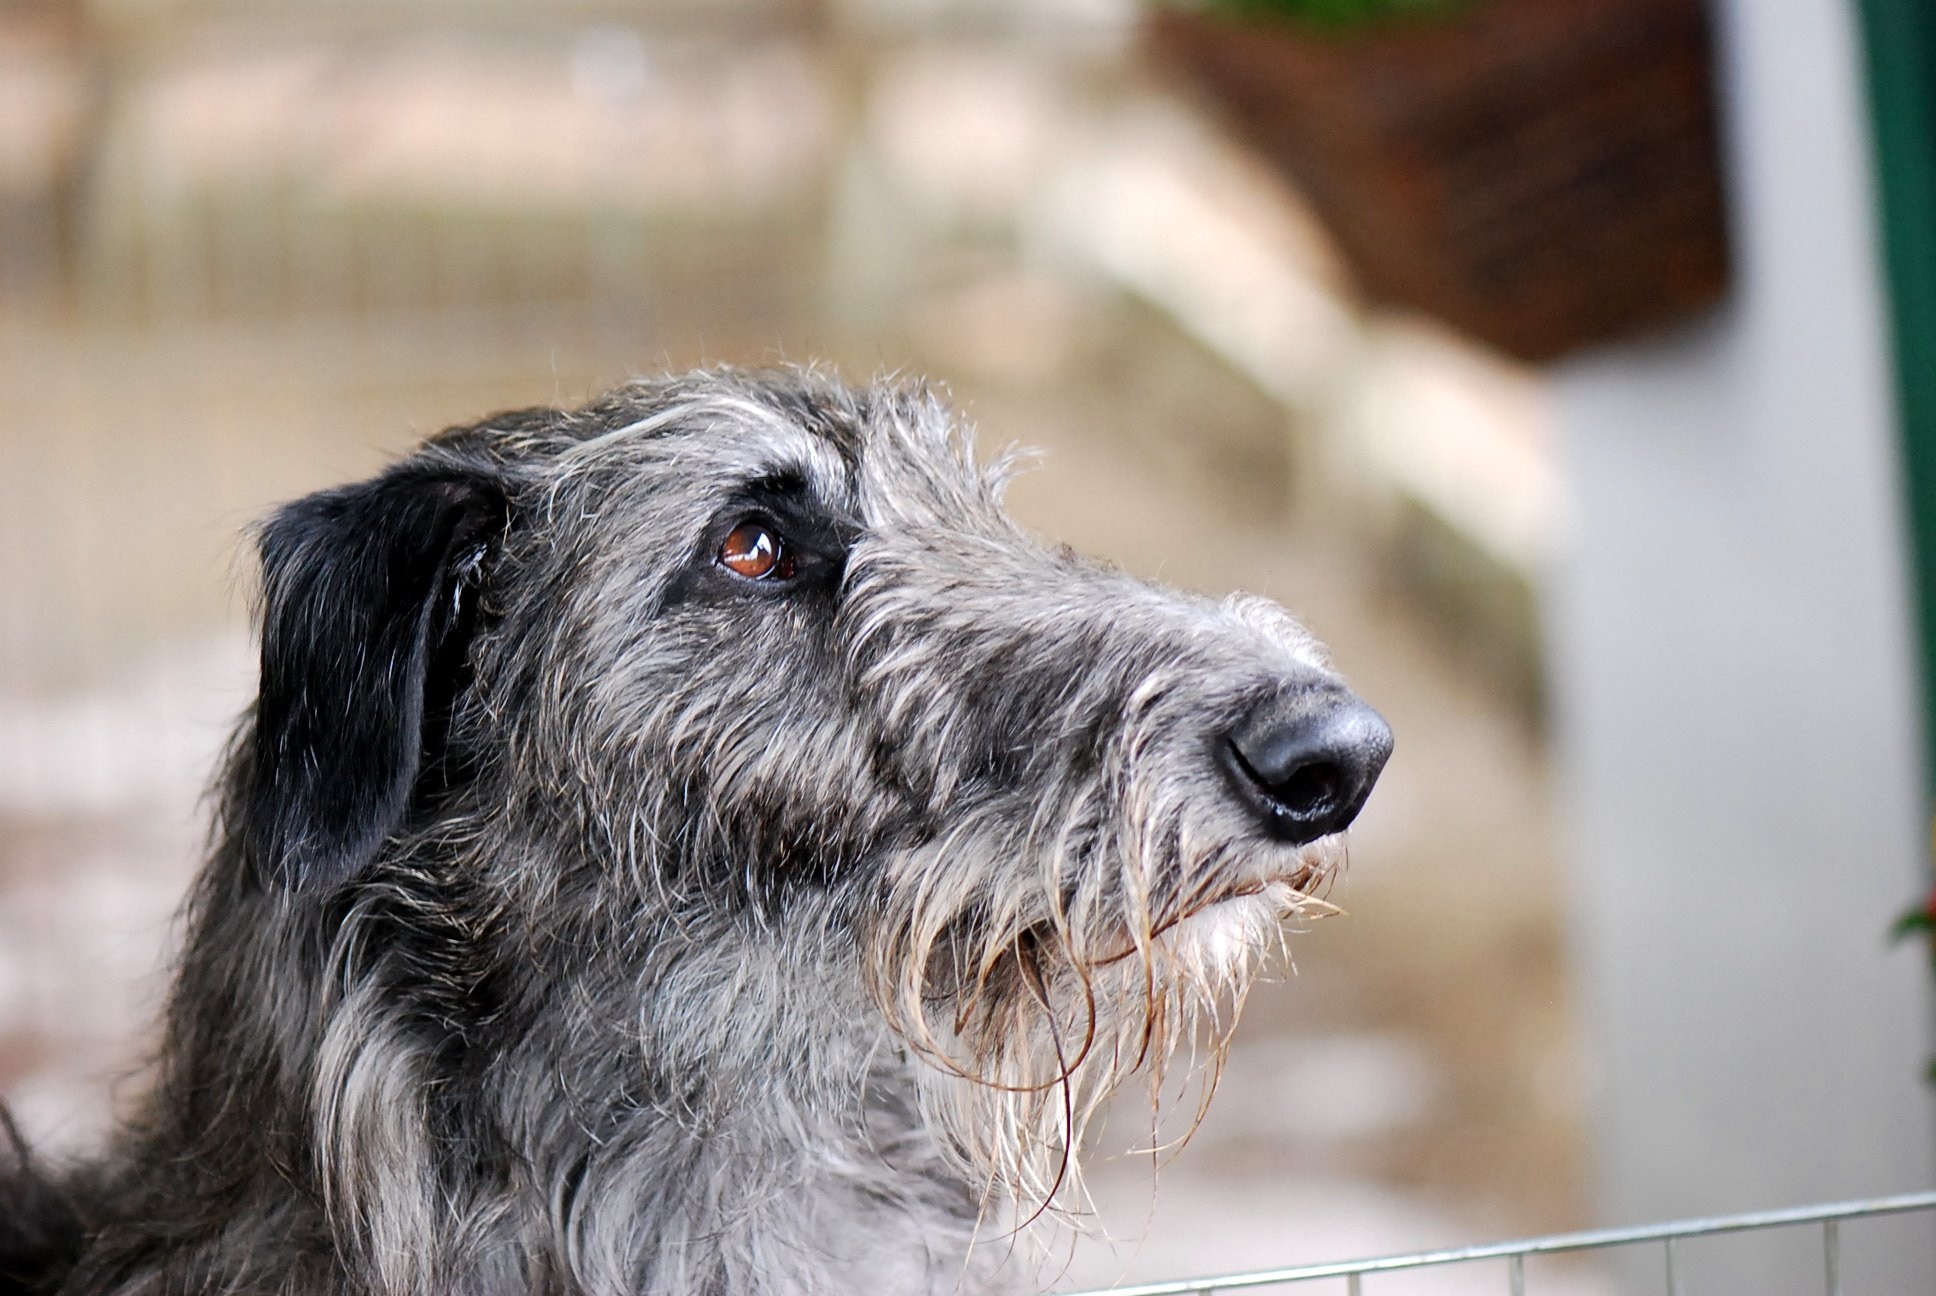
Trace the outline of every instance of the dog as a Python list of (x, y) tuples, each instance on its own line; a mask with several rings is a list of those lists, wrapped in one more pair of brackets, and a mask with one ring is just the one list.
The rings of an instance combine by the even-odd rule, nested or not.
[(259, 528), (261, 684), (219, 773), (212, 854), (192, 894), (152, 1082), (127, 1125), (97, 1161), (55, 1173), (15, 1139), (0, 1181), (0, 1289), (34, 1293), (565, 1294), (928, 1293), (989, 1291), (1004, 1280), (985, 1240), (1070, 1202), (1083, 1123), (1105, 1095), (1207, 1032), (1214, 1062), (1246, 985), (1289, 917), (1313, 908), (1392, 746), (1386, 723), (1342, 684), (1316, 640), (1273, 603), (1179, 594), (1031, 538), (1001, 507), (1011, 460), (983, 464), (943, 401), (917, 383), (848, 388), (820, 370), (716, 371), (633, 382), (579, 409), (511, 412), (438, 435), (373, 479), (290, 503)]

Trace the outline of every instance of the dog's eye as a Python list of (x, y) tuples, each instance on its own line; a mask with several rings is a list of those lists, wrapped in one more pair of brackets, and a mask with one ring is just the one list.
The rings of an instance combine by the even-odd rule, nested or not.
[(718, 555), (718, 562), (737, 575), (750, 580), (790, 580), (797, 572), (797, 562), (776, 533), (761, 523), (748, 521), (740, 524), (722, 542)]

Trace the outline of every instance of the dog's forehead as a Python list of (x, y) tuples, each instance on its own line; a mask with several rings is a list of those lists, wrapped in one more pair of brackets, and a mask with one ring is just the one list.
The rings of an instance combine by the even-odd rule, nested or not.
[(703, 479), (725, 490), (755, 482), (796, 479), (811, 494), (832, 503), (851, 499), (856, 465), (860, 457), (859, 438), (854, 429), (802, 422), (793, 412), (754, 401), (730, 400), (713, 404), (689, 425), (690, 435), (675, 439), (669, 447), (679, 474), (689, 480)]
[(660, 496), (670, 487), (682, 496), (709, 497), (730, 493), (750, 483), (791, 479), (835, 499), (851, 494), (856, 435), (848, 428), (806, 418), (762, 392), (717, 387), (696, 392), (652, 393), (653, 398), (615, 401), (596, 411), (596, 422), (558, 446), (545, 469), (555, 488), (579, 480), (602, 481), (622, 495)]
[(614, 494), (657, 516), (669, 507), (714, 508), (750, 487), (799, 487), (811, 503), (864, 527), (941, 516), (961, 527), (999, 510), (1002, 469), (977, 466), (967, 431), (944, 402), (924, 388), (881, 384), (850, 388), (813, 373), (746, 374), (726, 371), (622, 390), (586, 412), (593, 416), (549, 466), (554, 488), (582, 478), (601, 479)]
[(963, 532), (1003, 518), (1001, 492), (1014, 464), (1006, 458), (991, 465), (977, 462), (971, 429), (939, 401), (923, 393), (910, 400), (884, 402), (861, 428), (855, 474), (857, 509), (868, 523), (900, 525), (940, 522)]
[(953, 498), (982, 484), (965, 434), (945, 405), (924, 392), (878, 387), (825, 391), (773, 388), (719, 402), (716, 409), (727, 414), (722, 440), (707, 445), (709, 454), (728, 447), (732, 471), (751, 478), (797, 477), (813, 496), (834, 507), (873, 513), (883, 504), (925, 495)]

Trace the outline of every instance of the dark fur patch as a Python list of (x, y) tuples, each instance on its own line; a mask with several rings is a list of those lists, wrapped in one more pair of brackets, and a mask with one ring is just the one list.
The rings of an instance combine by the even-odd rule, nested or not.
[(264, 578), (261, 683), (248, 755), (247, 851), (264, 876), (301, 888), (327, 888), (354, 876), (404, 820), (421, 772), (441, 769), (449, 717), (466, 677), (468, 637), (477, 617), (476, 584), (505, 528), (509, 508), (502, 484), (478, 472), (434, 459), (403, 464), (371, 482), (317, 494), (282, 508), (261, 530), (259, 540)]

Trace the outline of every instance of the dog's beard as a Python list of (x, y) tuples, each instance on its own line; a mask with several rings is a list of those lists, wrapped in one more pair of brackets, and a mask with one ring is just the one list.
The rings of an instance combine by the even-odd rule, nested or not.
[[(1184, 1143), (1208, 1110), (1245, 997), (1261, 973), (1288, 962), (1285, 937), (1298, 923), (1334, 911), (1321, 895), (1343, 861), (1343, 841), (1334, 837), (1293, 852), (1274, 845), (1244, 858), (1228, 842), (1202, 853), (1134, 854), (1052, 858), (1041, 870), (1049, 886), (985, 887), (991, 873), (933, 855), (901, 874), (911, 886), (889, 903), (870, 949), (869, 981), (891, 1027), (927, 1065), (919, 1068), (923, 1116), (988, 1203), (1011, 1201), (1027, 1222), (1045, 1215), (1072, 1218), (1088, 1208), (1078, 1157), (1085, 1129), (1111, 1094), (1139, 1075), (1147, 1085), (1153, 1126), (1164, 1095), (1179, 1087), (1193, 1105), (1183, 1133), (1166, 1150)], [(1183, 879), (1182, 885), (1152, 886), (1151, 878)]]

